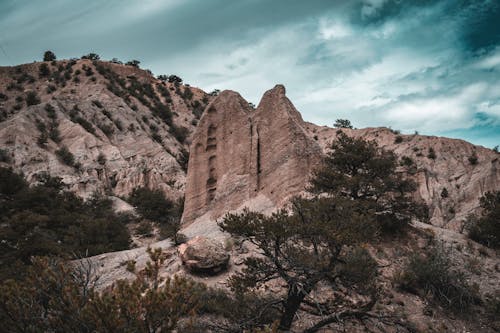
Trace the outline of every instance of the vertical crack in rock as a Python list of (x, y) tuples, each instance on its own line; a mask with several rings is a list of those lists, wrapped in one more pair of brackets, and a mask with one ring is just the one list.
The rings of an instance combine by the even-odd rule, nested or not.
[[(304, 123), (299, 113), (285, 95), (284, 86), (278, 85), (265, 93), (256, 110), (248, 106), (248, 102), (235, 92), (223, 91), (208, 107), (201, 119), (193, 138), (187, 178), (185, 204), (183, 223), (189, 223), (208, 212), (212, 218), (218, 218), (229, 210), (236, 209), (254, 197), (260, 197), (276, 206), (283, 204), (290, 196), (295, 195), (304, 190), (310, 170), (319, 160), (322, 154), (320, 146), (306, 134)], [(200, 200), (200, 191), (206, 193), (204, 199)], [(206, 147), (201, 150), (196, 148), (201, 143)]]

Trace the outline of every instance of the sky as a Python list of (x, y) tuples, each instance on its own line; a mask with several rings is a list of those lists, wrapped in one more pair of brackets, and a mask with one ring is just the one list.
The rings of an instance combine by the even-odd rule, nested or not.
[(229, 89), (237, 91), (250, 102), (257, 104), (264, 92), (279, 83), (286, 86), (288, 96), (307, 121), (331, 126), (337, 118), (347, 118), (358, 128), (384, 126), (410, 133), (456, 137), (491, 148), (500, 144), (500, 0), (223, 0), (58, 0), (44, 1), (22, 0), (0, 0), (0, 67), (41, 60), (44, 50), (52, 50), (59, 59), (77, 57), (92, 52), (99, 54), (102, 59), (140, 60), (142, 68), (150, 69), (154, 74), (176, 74), (183, 78), (185, 82), (208, 91)]

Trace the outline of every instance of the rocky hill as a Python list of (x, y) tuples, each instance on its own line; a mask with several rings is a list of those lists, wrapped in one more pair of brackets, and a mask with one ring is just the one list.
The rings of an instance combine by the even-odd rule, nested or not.
[[(181, 80), (174, 76), (163, 81), (156, 79), (148, 72), (133, 66), (83, 59), (26, 64), (15, 67), (0, 67), (0, 145), (2, 157), (1, 162), (23, 172), (30, 182), (35, 182), (45, 174), (62, 177), (69, 189), (85, 197), (96, 191), (104, 191), (109, 194), (119, 196), (127, 195), (134, 187), (143, 186), (162, 189), (170, 198), (183, 196), (190, 135), (211, 96), (200, 90), (181, 84)], [(64, 146), (70, 154), (60, 154)]]
[[(159, 274), (166, 277), (175, 274), (186, 275), (212, 286), (227, 288), (227, 280), (232, 273), (241, 271), (243, 260), (255, 250), (250, 244), (238, 244), (220, 231), (216, 221), (227, 212), (247, 208), (267, 213), (285, 205), (292, 196), (305, 192), (311, 172), (341, 131), (349, 136), (373, 140), (380, 146), (395, 152), (403, 171), (419, 185), (414, 199), (425, 201), (430, 210), (430, 225), (417, 220), (408, 237), (379, 242), (369, 248), (380, 269), (380, 299), (376, 306), (413, 323), (419, 332), (493, 332), (496, 328), (483, 320), (476, 322), (453, 316), (428, 304), (425, 298), (394, 288), (394, 278), (411, 254), (423, 252), (438, 240), (447, 243), (455, 266), (467, 268), (469, 281), (484, 299), (493, 299), (498, 291), (499, 272), (498, 253), (471, 241), (462, 233), (467, 215), (478, 211), (480, 197), (488, 191), (500, 191), (500, 155), (494, 151), (459, 140), (419, 135), (405, 135), (387, 128), (352, 129), (323, 127), (305, 122), (286, 95), (285, 88), (279, 85), (265, 93), (256, 109), (235, 92), (223, 91), (217, 97), (184, 84), (175, 76), (156, 79), (148, 72), (129, 65), (81, 59), (39, 63), (0, 68), (0, 166), (9, 166), (24, 173), (30, 183), (36, 183), (48, 175), (61, 177), (69, 190), (85, 198), (97, 191), (123, 198), (139, 185), (159, 189), (171, 198), (185, 197), (182, 232), (200, 246), (202, 252), (190, 265), (204, 259), (213, 262), (202, 246), (204, 242), (195, 236), (208, 236), (227, 243), (221, 257), (227, 270), (213, 276), (197, 276), (185, 268), (185, 246), (180, 254), (169, 239), (128, 250), (102, 254), (88, 259), (98, 270), (104, 288), (118, 279), (133, 279), (135, 275), (126, 266), (132, 261), (139, 271), (146, 266), (148, 246), (162, 248), (168, 257)], [(275, 294), (283, 292), (283, 286), (270, 284), (268, 289)], [(310, 319), (304, 311), (298, 327)]]
[(203, 221), (218, 219), (227, 211), (247, 206), (262, 211), (269, 211), (286, 203), (287, 199), (304, 191), (312, 169), (337, 136), (339, 130), (349, 135), (375, 141), (380, 147), (395, 152), (404, 168), (419, 186), (415, 199), (424, 201), (430, 207), (430, 221), (433, 225), (461, 232), (468, 214), (475, 213), (479, 205), (479, 198), (488, 191), (494, 191), (500, 189), (500, 155), (492, 150), (459, 140), (440, 137), (417, 135), (403, 135), (389, 128), (339, 129), (318, 126), (303, 121), (299, 113), (285, 95), (285, 88), (279, 85), (265, 93), (258, 107), (254, 111), (236, 92), (224, 91), (209, 105), (193, 136), (186, 188), (186, 200), (183, 221), (190, 224), (195, 218), (205, 215)]

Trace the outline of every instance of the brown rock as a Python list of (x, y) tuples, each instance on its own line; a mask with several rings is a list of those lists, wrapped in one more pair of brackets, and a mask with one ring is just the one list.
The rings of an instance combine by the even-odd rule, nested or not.
[(214, 274), (218, 273), (226, 268), (230, 257), (221, 244), (215, 240), (200, 236), (197, 236), (186, 243), (179, 245), (178, 252), (183, 263), (191, 272), (198, 273), (205, 273)]
[(253, 110), (239, 94), (231, 91), (224, 91), (208, 106), (193, 137), (187, 178), (183, 222), (188, 223), (209, 211), (214, 219), (219, 217), (229, 210), (236, 209), (249, 200), (259, 195), (263, 196), (276, 205), (282, 204), (291, 196), (303, 191), (312, 166), (318, 161), (321, 154), (321, 147), (308, 136), (304, 128), (301, 116), (286, 97), (284, 87), (280, 85), (265, 93), (257, 109)]

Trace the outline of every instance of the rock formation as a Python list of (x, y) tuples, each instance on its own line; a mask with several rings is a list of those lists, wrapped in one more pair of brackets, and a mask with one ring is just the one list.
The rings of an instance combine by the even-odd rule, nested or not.
[[(134, 187), (145, 186), (162, 190), (170, 197), (175, 198), (183, 196), (185, 180), (185, 172), (182, 165), (182, 151), (188, 148), (189, 136), (196, 124), (197, 119), (211, 96), (198, 89), (155, 79), (146, 71), (130, 66), (86, 60), (26, 64), (15, 67), (0, 67), (0, 149), (8, 158), (0, 164), (23, 172), (30, 182), (35, 183), (42, 173), (60, 177), (70, 190), (84, 197), (98, 191), (125, 197)], [(73, 155), (78, 168), (66, 165), (54, 153), (65, 145)], [(59, 139), (48, 136), (45, 143), (40, 141), (43, 127), (49, 133), (59, 132)], [(30, 92), (35, 92), (38, 101), (28, 103), (26, 99)], [(46, 65), (50, 74), (44, 76), (38, 72), (42, 65)], [(167, 112), (171, 112), (171, 123), (165, 122)], [(49, 105), (55, 110), (50, 116), (46, 109)], [(181, 138), (180, 133), (188, 139)]]
[(193, 136), (187, 177), (183, 223), (188, 223), (209, 211), (213, 219), (221, 216), (226, 211), (237, 208), (244, 203), (256, 197), (271, 201), (275, 206), (283, 203), (287, 198), (304, 190), (308, 175), (321, 154), (321, 147), (305, 132), (301, 116), (285, 95), (285, 88), (279, 84), (275, 88), (266, 92), (256, 111), (237, 93), (230, 91), (224, 91), (208, 106)]
[(178, 249), (179, 255), (183, 263), (189, 271), (196, 273), (202, 273), (215, 274), (223, 270), (227, 267), (230, 257), (221, 244), (215, 240), (200, 236), (198, 236), (185, 243), (180, 245)]

